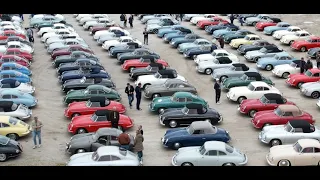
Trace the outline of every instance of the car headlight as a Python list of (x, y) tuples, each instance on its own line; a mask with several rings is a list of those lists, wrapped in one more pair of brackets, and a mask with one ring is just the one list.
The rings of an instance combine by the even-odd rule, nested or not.
[(258, 120), (257, 123), (258, 125), (260, 122), (260, 120)]
[(17, 149), (15, 152), (18, 153), (21, 151)]
[(246, 108), (246, 106), (244, 106), (243, 110), (247, 109)]

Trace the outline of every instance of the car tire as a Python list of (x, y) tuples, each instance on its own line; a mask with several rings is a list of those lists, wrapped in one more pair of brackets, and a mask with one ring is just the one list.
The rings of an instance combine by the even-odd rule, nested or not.
[(156, 93), (151, 96), (154, 98), (160, 97), (162, 96), (158, 93)]
[(43, 32), (41, 36), (45, 36), (43, 35), (47, 33), (48, 32), (44, 32), (44, 34)]
[(271, 123), (266, 123), (262, 126), (264, 127), (272, 125)]
[(320, 93), (318, 91), (314, 91), (313, 93), (312, 91), (311, 97), (314, 99), (318, 99), (320, 97)]
[(257, 22), (253, 22), (253, 24), (252, 22), (253, 26), (256, 26)]
[(114, 46), (110, 46), (108, 50), (110, 51)]
[(159, 114), (162, 114), (166, 108), (159, 108), (158, 111)]
[(257, 111), (255, 110), (250, 110), (248, 113), (248, 114), (252, 119)]
[(281, 140), (277, 139), (272, 139), (270, 142), (270, 146), (273, 147), (274, 146), (281, 145), (282, 144)]
[(86, 152), (85, 149), (77, 149), (75, 152), (75, 154), (84, 153)]
[(174, 120), (170, 120), (168, 124), (170, 128), (174, 128), (178, 127), (178, 123)]
[(145, 84), (143, 87), (143, 89), (146, 89), (147, 85), (148, 86), (152, 84)]
[(136, 68), (134, 67), (130, 67), (129, 70), (130, 73)]
[(7, 154), (3, 153), (0, 153), (0, 162), (5, 162), (8, 158)]
[(225, 163), (221, 166), (235, 166), (235, 164), (233, 163)]
[(246, 97), (242, 96), (238, 98), (237, 101), (240, 105), (241, 104), (243, 100), (248, 99)]
[(18, 141), (19, 137), (17, 134), (13, 133), (10, 133), (6, 135), (7, 137), (11, 139), (16, 141), (17, 139)]
[(293, 40), (289, 42), (290, 47), (294, 42)]
[(299, 82), (297, 85), (297, 88), (301, 88), (301, 87), (304, 83), (303, 82)]
[(182, 166), (193, 166), (193, 164), (189, 162), (185, 162), (180, 165)]
[(307, 50), (307, 48), (303, 46), (303, 47), (300, 48), (301, 53), (302, 52), (306, 52)]
[(278, 166), (291, 166), (291, 164), (289, 160), (280, 160), (277, 165)]
[(266, 65), (265, 70), (270, 71), (274, 68), (273, 67), (271, 64), (267, 64), (269, 65)]
[(285, 79), (287, 79), (290, 74), (291, 73), (285, 72), (284, 72), (281, 77)]
[(78, 128), (80, 129), (77, 129), (76, 133), (79, 134), (87, 133), (87, 130), (83, 128)]
[(207, 68), (207, 70), (206, 68), (204, 72), (206, 73), (204, 74), (211, 75), (213, 71), (212, 70), (211, 68)]
[(177, 150), (182, 147), (181, 143), (176, 142), (176, 143), (173, 144), (173, 148), (176, 150)]
[(229, 77), (227, 76), (221, 76), (220, 78), (220, 82), (221, 82), (225, 79)]
[(258, 61), (260, 57), (256, 57), (252, 60), (254, 60), (254, 62), (258, 62)]
[(80, 113), (74, 113), (70, 116), (73, 118), (77, 116), (80, 116)]

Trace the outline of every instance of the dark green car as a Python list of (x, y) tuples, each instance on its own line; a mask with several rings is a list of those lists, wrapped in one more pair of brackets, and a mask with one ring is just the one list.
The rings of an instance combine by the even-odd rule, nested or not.
[(251, 83), (249, 82), (258, 81), (262, 81), (270, 85), (274, 85), (275, 84), (271, 81), (272, 80), (263, 76), (259, 73), (255, 72), (245, 72), (241, 77), (237, 77), (229, 78), (225, 79), (222, 83), (222, 87), (227, 90), (234, 87), (245, 86), (249, 85)]
[(121, 100), (121, 96), (116, 90), (100, 85), (90, 85), (84, 90), (72, 90), (68, 91), (67, 95), (64, 97), (63, 102), (66, 104), (68, 104), (72, 102), (82, 101), (86, 101), (90, 99), (92, 97), (101, 97), (101, 96), (105, 97), (110, 100), (120, 101)]
[(76, 62), (76, 60), (81, 58), (84, 59), (89, 59), (94, 60), (98, 62), (100, 60), (95, 55), (82, 51), (74, 51), (70, 54), (72, 55), (66, 55), (58, 56), (52, 63), (55, 68), (58, 68), (61, 64), (66, 63), (72, 63)]
[(188, 104), (194, 104), (194, 103), (203, 105), (204, 107), (208, 107), (208, 103), (205, 100), (198, 96), (188, 92), (177, 92), (171, 96), (161, 97), (154, 98), (150, 104), (149, 103), (149, 107), (150, 111), (154, 112), (158, 112), (160, 114), (164, 112), (166, 110), (164, 109), (175, 108), (182, 108), (186, 106)]

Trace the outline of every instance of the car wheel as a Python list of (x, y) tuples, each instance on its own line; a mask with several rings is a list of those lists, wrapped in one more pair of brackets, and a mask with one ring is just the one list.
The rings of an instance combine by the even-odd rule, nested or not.
[(241, 104), (243, 100), (247, 99), (248, 98), (242, 96), (238, 98), (237, 101), (240, 105)]
[(317, 91), (313, 92), (312, 91), (311, 97), (315, 99), (318, 99), (320, 97), (320, 93)]
[(205, 68), (205, 74), (209, 75), (212, 74), (212, 69), (211, 68), (207, 68), (206, 70)]
[(143, 87), (143, 89), (146, 89), (148, 85), (149, 86), (151, 84), (145, 84)]
[(77, 149), (76, 152), (76, 154), (81, 153), (87, 152), (84, 150), (86, 149)]
[(253, 22), (253, 26), (256, 26), (257, 22)]
[(209, 26), (204, 26), (204, 29), (207, 29), (208, 27)]
[(156, 34), (158, 34), (158, 29), (154, 29), (153, 32)]
[(306, 52), (307, 48), (305, 47), (301, 47), (300, 50), (302, 52)]
[(193, 166), (193, 164), (189, 162), (185, 162), (184, 164), (183, 162), (181, 166)]
[(86, 129), (82, 128), (80, 128), (77, 130), (77, 134), (80, 134), (87, 133)]
[(45, 36), (43, 35), (47, 33), (48, 32), (44, 32), (44, 34), (43, 32), (41, 36)]
[(134, 67), (130, 67), (129, 70), (129, 72), (131, 72), (136, 68)]
[(181, 144), (177, 142), (178, 143), (174, 143), (173, 148), (174, 146), (174, 149), (178, 150), (181, 146)]
[(286, 160), (281, 160), (278, 162), (278, 166), (291, 166), (291, 165), (290, 161)]
[(13, 140), (18, 140), (19, 138), (19, 136), (18, 135), (14, 133), (9, 133), (11, 134), (7, 134), (7, 137)]
[(254, 62), (258, 62), (258, 61), (260, 57), (255, 57), (254, 60)]
[(38, 28), (39, 24), (34, 24), (34, 28)]
[(220, 78), (220, 82), (222, 82), (227, 78), (229, 77), (226, 76), (221, 76)]
[(80, 115), (79, 113), (75, 113), (70, 116), (73, 118), (77, 116), (81, 116)]
[(269, 64), (265, 67), (265, 70), (270, 71), (273, 69), (273, 66)]
[(8, 157), (7, 156), (6, 154), (2, 153), (0, 155), (0, 162), (2, 162), (6, 161)]
[(110, 51), (113, 47), (112, 45), (111, 48), (110, 46), (108, 50)]
[(211, 125), (211, 120), (210, 119), (206, 119), (205, 121), (210, 123)]
[(235, 166), (235, 164), (233, 163), (227, 163), (223, 164), (223, 166)]
[(250, 110), (248, 114), (250, 117), (254, 117), (254, 116), (257, 111), (255, 110)]
[(169, 127), (171, 128), (175, 128), (179, 125), (178, 124), (175, 120), (171, 120), (169, 123)]
[(159, 114), (163, 114), (165, 110), (165, 108), (159, 108), (158, 111)]
[(262, 126), (264, 127), (269, 126), (273, 124), (270, 123), (267, 123)]
[(238, 49), (242, 47), (244, 45), (240, 44), (238, 47)]
[(274, 139), (270, 141), (270, 143), (271, 147), (279, 145), (283, 144), (282, 143), (279, 139)]
[(161, 95), (157, 93), (155, 95), (154, 93), (152, 97), (154, 98), (161, 97)]
[(296, 87), (301, 88), (301, 86), (305, 83), (301, 82), (296, 85), (298, 86)]
[(291, 73), (286, 72), (282, 74), (282, 78), (283, 78), (287, 79), (290, 74)]
[(293, 40), (289, 42), (290, 46), (292, 45), (294, 41)]

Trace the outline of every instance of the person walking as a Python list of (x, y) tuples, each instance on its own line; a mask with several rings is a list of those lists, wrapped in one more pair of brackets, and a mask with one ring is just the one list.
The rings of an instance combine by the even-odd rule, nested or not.
[(144, 44), (147, 45), (148, 45), (148, 33), (147, 28), (145, 28), (143, 33), (144, 37)]
[(320, 68), (320, 50), (318, 53), (317, 51), (316, 58), (316, 65), (319, 70)]
[(180, 20), (182, 23), (183, 19), (184, 14), (180, 14)]
[(129, 18), (129, 22), (130, 28), (133, 28), (133, 20), (134, 18), (132, 13)]
[(19, 14), (20, 17), (23, 22), (24, 20), (23, 14)]
[(143, 152), (144, 148), (143, 143), (144, 142), (143, 131), (141, 130), (137, 130), (136, 132), (136, 136), (134, 140), (134, 149), (137, 153), (138, 157), (139, 160), (141, 165), (143, 165)]
[(215, 90), (216, 104), (220, 104), (221, 89), (221, 86), (220, 81), (218, 78), (215, 82), (214, 87)]
[(305, 70), (306, 68), (305, 72), (306, 71), (313, 68), (313, 64), (309, 58), (306, 63)]
[(33, 30), (31, 28), (27, 28), (27, 32), (26, 30), (27, 34), (28, 37), (29, 41), (29, 42), (34, 43)]
[(244, 21), (244, 17), (241, 15), (239, 15), (238, 20), (241, 26), (243, 26)]
[(230, 16), (230, 23), (233, 24), (234, 19), (234, 15), (232, 13)]
[(120, 17), (120, 21), (123, 21), (123, 25), (125, 25), (124, 20), (125, 22), (125, 14), (121, 14)]
[(300, 63), (300, 73), (303, 74), (305, 70), (305, 65), (306, 67), (305, 63), (306, 64), (304, 61), (304, 58), (302, 56)]
[(128, 21), (127, 16), (125, 13), (124, 16), (125, 17), (124, 20), (124, 28), (127, 27), (127, 19)]
[[(31, 122), (32, 132), (34, 144), (33, 149), (34, 149), (38, 147), (39, 148), (41, 147), (41, 129), (43, 126), (42, 122), (38, 120), (38, 117), (34, 117), (34, 120)], [(38, 136), (38, 146), (37, 145), (37, 141), (36, 139)]]
[(118, 137), (118, 141), (120, 145), (120, 148), (123, 148), (127, 150), (130, 150), (130, 141), (131, 141), (129, 136), (128, 134), (123, 132), (124, 133), (121, 133)]
[(221, 49), (225, 48), (224, 47), (224, 39), (221, 37), (219, 37), (218, 41), (220, 45)]
[(142, 94), (141, 83), (139, 83), (138, 86), (136, 86), (135, 90), (137, 102), (136, 103), (136, 109), (138, 110), (142, 110), (140, 107), (141, 100)]
[(130, 109), (132, 109), (132, 103), (134, 99), (134, 88), (131, 84), (130, 86), (130, 83), (127, 83), (127, 87), (125, 88), (125, 92), (128, 96), (128, 98)]

